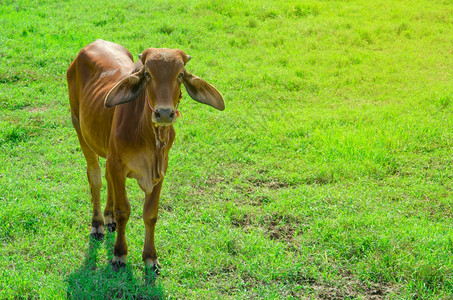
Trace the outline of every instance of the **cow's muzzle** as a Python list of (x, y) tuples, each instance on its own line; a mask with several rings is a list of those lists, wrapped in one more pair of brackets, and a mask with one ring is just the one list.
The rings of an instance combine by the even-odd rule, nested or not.
[(170, 125), (176, 121), (177, 115), (177, 111), (172, 109), (168, 109), (161, 108), (154, 110), (153, 116), (153, 120), (156, 124), (164, 126), (169, 125)]

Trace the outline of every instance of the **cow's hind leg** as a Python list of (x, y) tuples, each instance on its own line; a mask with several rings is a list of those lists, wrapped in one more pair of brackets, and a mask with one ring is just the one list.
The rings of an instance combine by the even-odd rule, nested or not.
[(114, 256), (112, 260), (112, 268), (115, 270), (126, 265), (127, 257), (127, 245), (125, 233), (126, 225), (130, 215), (131, 207), (128, 199), (127, 198), (125, 186), (126, 178), (124, 171), (123, 166), (121, 161), (111, 156), (109, 156), (106, 161), (106, 177), (108, 184), (109, 193), (113, 202), (113, 210), (117, 234), (114, 249)]
[(100, 203), (100, 192), (102, 185), (101, 172), (98, 155), (94, 152), (90, 148), (85, 141), (81, 133), (80, 125), (77, 119), (72, 115), (72, 121), (75, 128), (77, 132), (77, 134), (82, 151), (87, 162), (87, 175), (91, 190), (91, 200), (93, 207), (92, 224), (92, 228), (91, 232), (90, 237), (100, 240), (104, 238), (104, 220), (102, 214)]
[[(110, 233), (114, 232), (116, 229), (116, 223), (113, 212), (113, 186), (112, 188), (111, 183), (108, 179), (107, 182), (107, 187), (108, 185), (107, 194), (107, 198), (106, 205), (104, 210), (104, 214), (105, 222), (107, 229)], [(108, 174), (106, 174), (106, 178), (108, 178)]]

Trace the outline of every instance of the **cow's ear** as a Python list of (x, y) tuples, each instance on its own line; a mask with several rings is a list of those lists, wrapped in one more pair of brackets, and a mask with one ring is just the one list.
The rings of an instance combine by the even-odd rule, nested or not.
[(145, 81), (142, 70), (132, 74), (118, 82), (107, 94), (104, 100), (104, 104), (106, 108), (110, 108), (120, 104), (126, 103), (136, 99), (141, 93), (145, 85)]
[(213, 86), (204, 80), (196, 76), (185, 71), (183, 78), (183, 83), (187, 91), (191, 98), (201, 103), (209, 105), (219, 110), (225, 110), (225, 104), (222, 96), (220, 92)]

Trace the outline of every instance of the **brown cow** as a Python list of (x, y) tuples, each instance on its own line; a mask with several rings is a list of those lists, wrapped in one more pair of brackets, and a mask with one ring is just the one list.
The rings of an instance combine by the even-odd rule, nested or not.
[(181, 85), (183, 83), (189, 95), (195, 100), (221, 110), (225, 108), (222, 96), (215, 87), (198, 77), (189, 73), (184, 67), (191, 58), (181, 50), (149, 48), (140, 55), (140, 59), (134, 65), (131, 53), (122, 46), (102, 40), (97, 40), (82, 49), (67, 71), (67, 75), (72, 121), (77, 133), (81, 148), (87, 162), (87, 175), (91, 190), (93, 209), (91, 237), (99, 240), (104, 237), (104, 219), (102, 215), (100, 202), (101, 174), (99, 156), (106, 158), (107, 200), (104, 215), (107, 227), (110, 232), (117, 231), (112, 267), (116, 268), (126, 265), (127, 245), (125, 235), (125, 227), (130, 215), (130, 204), (126, 194), (125, 185), (126, 177), (135, 178), (145, 194), (143, 217), (145, 225), (145, 238), (142, 258), (146, 266), (159, 275), (159, 269), (154, 241), (154, 230), (158, 215), (159, 198), (163, 180), (168, 166), (168, 153), (176, 136), (173, 125), (179, 115), (178, 107), (181, 97)]

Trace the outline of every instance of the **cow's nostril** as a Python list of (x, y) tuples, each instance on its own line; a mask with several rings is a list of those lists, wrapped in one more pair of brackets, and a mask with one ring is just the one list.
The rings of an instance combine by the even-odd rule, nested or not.
[(172, 112), (169, 117), (172, 121), (173, 120), (175, 116), (175, 114), (176, 113)]
[(155, 116), (156, 120), (159, 120), (160, 119), (160, 115), (159, 112), (155, 112)]

